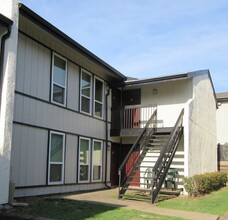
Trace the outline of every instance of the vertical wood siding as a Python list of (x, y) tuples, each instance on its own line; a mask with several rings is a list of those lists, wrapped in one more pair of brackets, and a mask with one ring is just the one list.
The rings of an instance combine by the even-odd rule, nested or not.
[(78, 145), (78, 140), (77, 136), (71, 135), (66, 135), (66, 145), (65, 162), (65, 183), (67, 184), (72, 183), (76, 183), (77, 179), (76, 177), (77, 171), (77, 163), (78, 149), (77, 151)]
[(17, 91), (37, 97), (43, 99), (47, 101), (49, 100), (50, 86), (50, 75), (51, 55), (51, 51), (39, 44), (27, 37), (19, 33), (18, 53), (16, 81), (16, 91)]
[(72, 63), (73, 62), (68, 62), (68, 78), (67, 95), (67, 107), (71, 109), (77, 110), (78, 112), (79, 108), (79, 99), (80, 81), (80, 72), (79, 67)]
[(15, 109), (19, 109), (14, 112), (14, 121), (29, 124), (40, 127), (43, 127), (52, 130), (56, 130), (75, 134), (83, 136), (88, 136), (97, 139), (105, 139), (105, 122), (79, 113), (75, 112), (53, 105), (34, 99), (18, 94), (16, 94)]
[(42, 185), (46, 184), (46, 179), (47, 149), (48, 131), (40, 129), (14, 124), (13, 133), (13, 140), (11, 166), (12, 167), (11, 172), (11, 179), (15, 182), (16, 186)]

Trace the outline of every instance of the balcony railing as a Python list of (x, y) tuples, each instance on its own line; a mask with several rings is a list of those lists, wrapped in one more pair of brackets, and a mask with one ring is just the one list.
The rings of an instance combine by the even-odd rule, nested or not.
[(155, 105), (127, 105), (129, 106), (125, 106), (122, 108), (113, 108), (112, 111), (112, 123), (111, 130), (114, 131), (119, 131), (123, 129), (131, 129), (144, 128), (147, 122), (150, 118), (154, 111), (156, 110), (157, 106)]

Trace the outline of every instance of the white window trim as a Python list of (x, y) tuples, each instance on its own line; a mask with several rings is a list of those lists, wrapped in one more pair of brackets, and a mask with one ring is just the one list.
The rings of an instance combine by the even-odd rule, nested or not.
[[(48, 167), (48, 185), (63, 184), (64, 182), (64, 173), (65, 167), (64, 169), (65, 161), (65, 133), (58, 132), (52, 131), (50, 131), (49, 138), (49, 150)], [(62, 158), (63, 156), (63, 161), (61, 162), (52, 162), (50, 161), (51, 153), (51, 138), (52, 134), (55, 134), (63, 136), (63, 153)], [(56, 182), (50, 181), (50, 165), (52, 164), (57, 164), (62, 165), (62, 172), (61, 181), (54, 181)]]
[[(66, 106), (66, 93), (67, 95), (66, 91), (67, 87), (66, 89), (67, 81), (67, 74), (68, 68), (67, 63), (67, 59), (58, 54), (54, 52), (52, 54), (52, 75), (51, 90), (51, 102), (61, 106)], [(66, 62), (65, 75), (65, 83), (64, 88), (61, 84), (60, 86), (59, 84), (54, 82), (54, 58), (55, 56), (58, 57)], [(55, 101), (53, 99), (53, 86), (54, 84), (64, 89), (64, 99), (63, 104)]]
[[(100, 182), (102, 181), (103, 173), (103, 141), (98, 140), (94, 139), (93, 141), (92, 152), (92, 182)], [(94, 147), (94, 142), (100, 142), (101, 144), (101, 156), (100, 154), (101, 158), (101, 165), (100, 163), (101, 167), (101, 175), (99, 180), (94, 180), (93, 177), (93, 169), (94, 163), (93, 159)]]
[[(78, 163), (78, 182), (81, 183), (88, 183), (90, 182), (91, 166), (91, 140), (90, 138), (80, 137), (79, 140), (79, 154), (78, 158), (79, 156)], [(80, 152), (81, 144), (81, 140), (88, 140), (89, 142), (89, 152), (88, 156), (89, 154), (88, 165), (88, 180), (82, 181), (80, 179), (80, 164), (81, 166), (80, 159)]]
[[(92, 74), (86, 70), (85, 69), (81, 69), (80, 80), (80, 112), (81, 112), (88, 115), (92, 115), (92, 94), (93, 88), (92, 90), (93, 81), (92, 83), (93, 79)], [(82, 94), (82, 74), (84, 73), (90, 75), (90, 97), (88, 97)], [(88, 99), (89, 99), (89, 111), (90, 109), (89, 113), (82, 110), (82, 97), (84, 97)]]
[[(104, 113), (104, 89), (105, 83), (104, 85), (104, 80), (101, 79), (95, 76), (94, 79), (94, 91), (93, 89), (94, 93), (93, 106), (93, 116), (96, 118), (103, 119)], [(95, 86), (96, 82), (97, 79), (98, 81), (102, 82), (103, 86), (102, 95), (102, 102), (96, 100), (95, 97), (96, 93), (95, 95), (96, 90)], [(95, 110), (95, 104), (98, 103), (102, 105), (102, 115), (101, 117), (97, 116), (96, 117)]]

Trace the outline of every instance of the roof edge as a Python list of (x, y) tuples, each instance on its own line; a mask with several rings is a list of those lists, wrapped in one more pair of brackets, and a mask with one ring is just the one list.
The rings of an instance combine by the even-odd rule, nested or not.
[(83, 54), (83, 55), (92, 60), (103, 67), (108, 70), (119, 78), (123, 80), (127, 79), (128, 78), (110, 65), (97, 56), (81, 45), (67, 35), (56, 27), (40, 16), (22, 3), (19, 3), (19, 13), (30, 19), (31, 19), (36, 23), (42, 26), (45, 30), (54, 35), (59, 39), (60, 39), (69, 46), (77, 50)]
[(187, 73), (183, 73), (181, 74), (170, 75), (164, 76), (151, 78), (143, 79), (133, 80), (127, 81), (126, 80), (125, 85), (128, 86), (138, 85), (151, 83), (158, 82), (173, 80), (178, 79), (184, 79), (188, 77), (188, 74)]
[(13, 24), (13, 21), (4, 15), (0, 13), (0, 21), (4, 23), (5, 25), (10, 26)]

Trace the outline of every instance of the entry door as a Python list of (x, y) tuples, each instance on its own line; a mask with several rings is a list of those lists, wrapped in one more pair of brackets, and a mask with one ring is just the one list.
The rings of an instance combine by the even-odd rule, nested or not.
[[(125, 167), (125, 172), (129, 169), (132, 163), (133, 161), (134, 163), (134, 158), (138, 156), (136, 155), (139, 155), (139, 152), (138, 151), (134, 151), (130, 157), (128, 162)], [(122, 161), (124, 160), (130, 150), (132, 146), (133, 145), (122, 145)], [(139, 186), (140, 184), (140, 179), (135, 177), (134, 177), (132, 181), (133, 182), (135, 183), (133, 184), (130, 185), (132, 186)], [(135, 176), (139, 176), (140, 174), (140, 170), (139, 168), (137, 172), (136, 172)]]
[(114, 143), (112, 144), (111, 153), (111, 186), (117, 186), (119, 183), (118, 173), (118, 169), (120, 165), (120, 144), (116, 144)]
[[(112, 186), (116, 186), (120, 183), (119, 182), (118, 170), (121, 164), (124, 160), (132, 146), (133, 145), (122, 145), (113, 143), (112, 145), (111, 156), (111, 184)], [(125, 176), (126, 171), (129, 167), (130, 166), (132, 161), (133, 161), (133, 156), (131, 156), (129, 161), (126, 165), (124, 170), (122, 171), (124, 172), (123, 176)], [(139, 178), (134, 178), (132, 181), (136, 183), (131, 185), (138, 186), (139, 186), (139, 182), (140, 184)], [(139, 176), (140, 175), (140, 171), (138, 169), (135, 176)], [(135, 152), (137, 151), (133, 152), (134, 156), (135, 156), (140, 153), (139, 152)]]

